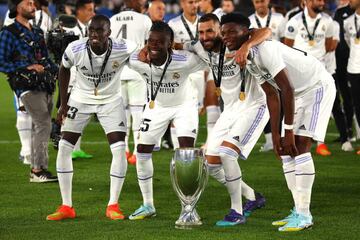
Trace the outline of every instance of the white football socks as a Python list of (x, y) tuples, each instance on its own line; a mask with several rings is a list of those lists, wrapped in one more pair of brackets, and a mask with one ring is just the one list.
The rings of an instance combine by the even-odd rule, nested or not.
[(144, 205), (154, 207), (153, 196), (153, 170), (152, 153), (137, 153), (137, 157), (136, 166), (138, 181), (142, 195), (143, 199), (143, 203)]
[(56, 167), (59, 185), (62, 198), (62, 204), (67, 206), (72, 207), (72, 189), (73, 167), (71, 154), (74, 148), (74, 145), (63, 139), (62, 138), (59, 142), (59, 146), (56, 163)]
[(241, 185), (241, 190), (242, 194), (247, 200), (254, 201), (256, 200), (255, 191), (242, 180)]
[(143, 106), (130, 106), (130, 110), (132, 118), (132, 127), (134, 143), (134, 149), (133, 154), (137, 155), (136, 154), (136, 152), (138, 141), (139, 130), (141, 122), (143, 110)]
[(297, 195), (298, 201), (297, 212), (303, 215), (308, 216), (310, 215), (310, 207), (312, 187), (314, 182), (315, 176), (315, 172), (314, 163), (312, 158), (311, 153), (305, 153), (295, 157), (295, 167), (296, 185)]
[(297, 194), (296, 184), (295, 169), (295, 159), (294, 159), (289, 155), (283, 155), (281, 157), (283, 165), (282, 164), (284, 174), (288, 188), (291, 192), (294, 202), (295, 208), (297, 208), (297, 199), (298, 201)]
[(125, 179), (127, 168), (127, 162), (125, 154), (125, 143), (124, 141), (120, 141), (110, 145), (111, 153), (112, 151), (112, 160), (110, 172), (110, 197), (108, 205), (112, 205), (118, 203), (118, 201), (122, 188)]
[(32, 123), (32, 119), (30, 115), (30, 114), (21, 111), (17, 111), (16, 128), (17, 128), (21, 144), (21, 148), (20, 155), (23, 156), (27, 156), (31, 155), (31, 139)]
[(207, 119), (207, 139), (208, 139), (210, 135), (212, 130), (215, 125), (216, 122), (220, 116), (221, 113), (220, 108), (220, 107), (215, 105), (211, 105), (206, 107)]
[(171, 135), (171, 139), (173, 144), (174, 149), (180, 148), (179, 147), (179, 143), (178, 138), (176, 132), (176, 128), (175, 126), (171, 126), (170, 131)]
[(80, 151), (81, 149), (81, 138), (82, 138), (80, 135), (74, 147), (73, 151)]
[(225, 185), (226, 184), (225, 175), (223, 167), (221, 163), (219, 164), (212, 164), (208, 163), (208, 167), (209, 175), (213, 177), (215, 179), (220, 183)]
[(241, 187), (242, 177), (240, 167), (237, 161), (239, 154), (234, 150), (228, 147), (219, 146), (219, 155), (221, 159), (223, 166), (225, 174), (226, 181), (226, 185), (231, 199), (231, 209), (234, 209), (237, 213), (243, 214), (242, 203)]
[(129, 145), (129, 140), (131, 121), (131, 116), (130, 111), (128, 107), (126, 107), (125, 111), (127, 122), (127, 129), (125, 139), (125, 148), (126, 152), (130, 152)]

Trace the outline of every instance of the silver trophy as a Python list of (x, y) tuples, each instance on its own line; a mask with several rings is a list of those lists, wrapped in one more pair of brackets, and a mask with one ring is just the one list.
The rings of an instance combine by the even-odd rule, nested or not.
[(175, 223), (175, 227), (183, 229), (192, 228), (196, 226), (202, 225), (201, 219), (197, 213), (195, 207), (206, 185), (208, 178), (208, 168), (202, 150), (194, 148), (181, 148), (175, 150), (175, 153), (170, 165), (171, 178), (173, 187), (181, 202), (182, 210), (179, 219)]

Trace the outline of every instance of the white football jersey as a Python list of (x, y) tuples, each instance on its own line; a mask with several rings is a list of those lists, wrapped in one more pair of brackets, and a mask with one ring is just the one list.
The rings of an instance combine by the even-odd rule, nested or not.
[(113, 77), (121, 70), (131, 54), (137, 49), (136, 44), (126, 40), (118, 40), (112, 39), (112, 50), (104, 71), (101, 76), (101, 81), (97, 87), (99, 93), (95, 96), (94, 92), (95, 88), (95, 81), (98, 81), (101, 68), (105, 59), (106, 53), (99, 56), (91, 51), (93, 69), (92, 69), (89, 58), (87, 48), (87, 44), (88, 38), (84, 38), (73, 42), (68, 45), (63, 56), (62, 63), (65, 68), (76, 67), (77, 78), (69, 98), (81, 103), (92, 104), (105, 104), (113, 101), (121, 96), (120, 86), (121, 82)]
[(77, 20), (77, 24), (76, 26), (72, 28), (68, 28), (64, 27), (65, 32), (73, 32), (75, 36), (79, 36), (79, 40), (80, 39), (84, 38), (88, 36), (88, 27), (90, 24), (90, 22), (86, 25), (81, 22), (82, 21)]
[[(192, 88), (191, 83), (188, 77), (190, 73), (200, 70), (204, 70), (208, 65), (204, 62), (196, 55), (187, 51), (179, 51), (173, 50), (172, 59), (167, 69), (163, 80), (156, 96), (155, 103), (160, 106), (167, 107), (180, 105), (186, 102), (193, 101), (195, 100)], [(137, 52), (130, 57), (130, 67), (140, 73), (146, 82), (148, 87), (148, 98), (150, 98), (151, 88), (151, 75), (153, 82), (153, 92), (157, 88), (166, 63), (161, 66), (151, 66), (138, 60), (138, 54)]]
[[(187, 30), (181, 18), (182, 15), (181, 15), (171, 19), (168, 23), (168, 24), (172, 29), (174, 32), (174, 42), (181, 43), (183, 43), (191, 41), (191, 39), (190, 35)], [(198, 16), (193, 24), (184, 17), (185, 20), (187, 24), (188, 25), (192, 35), (195, 39), (197, 32), (197, 26), (199, 17)]]
[[(31, 25), (34, 25), (34, 21), (36, 24), (36, 26), (40, 27), (41, 29), (44, 33), (45, 38), (47, 37), (47, 33), (51, 30), (52, 26), (52, 21), (50, 17), (45, 11), (41, 10), (37, 10), (35, 13), (35, 19), (29, 21)], [(6, 26), (10, 25), (10, 24), (14, 23), (15, 19), (16, 18), (9, 18), (9, 11), (7, 11), (5, 19), (3, 25)], [(41, 19), (41, 23), (39, 22)]]
[(354, 13), (354, 14), (349, 17), (345, 20), (344, 21), (344, 37), (350, 49), (350, 53), (349, 58), (347, 69), (348, 72), (354, 74), (359, 74), (360, 72), (360, 42), (356, 41), (355, 18), (356, 15), (358, 30), (360, 27), (360, 15)]
[[(220, 88), (221, 88), (221, 96), (223, 100), (224, 104), (224, 109), (229, 108), (240, 101), (239, 100), (242, 80), (239, 66), (234, 60), (234, 58), (226, 58), (225, 56), (224, 60), (223, 69)], [(245, 101), (241, 101), (241, 106), (247, 106), (261, 102), (265, 100), (265, 96), (259, 84), (254, 80), (252, 80), (252, 75), (250, 75), (248, 71), (245, 71)], [(218, 73), (219, 53), (212, 52), (211, 54), (204, 50), (199, 40), (195, 44), (185, 44), (184, 48), (196, 53), (202, 60), (206, 62), (211, 69), (213, 71), (209, 73), (209, 78), (213, 79), (218, 77)], [(226, 51), (225, 55), (232, 52)]]
[[(281, 35), (281, 31), (280, 27), (283, 21), (284, 21), (284, 17), (279, 13), (271, 13), (271, 15), (268, 27), (271, 28), (272, 32), (272, 39), (275, 40), (280, 40), (282, 33)], [(266, 27), (266, 24), (268, 21), (269, 14), (262, 18), (255, 12), (255, 13), (249, 16), (250, 24), (251, 22), (250, 28), (261, 28)], [(259, 21), (260, 25), (260, 27), (258, 24), (256, 20), (256, 16)]]
[[(327, 52), (325, 56), (325, 64), (326, 68), (330, 74), (335, 74), (336, 68), (336, 61), (335, 50), (331, 52)], [(338, 22), (334, 20), (333, 23), (334, 24), (333, 29), (333, 40), (336, 40), (338, 43), (340, 40), (340, 26)]]
[[(147, 16), (143, 14), (131, 10), (127, 10), (119, 13), (115, 15), (110, 18), (111, 26), (111, 32), (112, 30), (111, 37), (117, 39), (121, 39), (121, 38), (130, 40), (138, 45), (138, 49), (144, 47), (145, 43), (148, 38), (150, 30), (152, 23), (151, 19)], [(141, 79), (138, 73), (132, 70), (126, 65), (123, 70), (120, 74), (120, 80), (128, 80)]]
[[(294, 45), (293, 47), (304, 51), (314, 56), (322, 62), (324, 63), (324, 58), (326, 53), (325, 40), (327, 38), (332, 38), (333, 34), (333, 21), (331, 17), (325, 13), (319, 13), (315, 19), (309, 16), (307, 8), (306, 7), (304, 11), (297, 14), (292, 18), (291, 18), (287, 24), (285, 32), (285, 38), (292, 39), (294, 40)], [(314, 42), (313, 46), (309, 40), (308, 33), (303, 22), (303, 14), (305, 14), (305, 18), (307, 23), (309, 32), (313, 34), (314, 27), (317, 20), (320, 19), (320, 21), (316, 29), (314, 37)]]
[(212, 12), (212, 13), (216, 15), (218, 17), (219, 21), (221, 21), (221, 17), (226, 14), (225, 13), (222, 9), (223, 8), (218, 8), (216, 9)]
[(279, 90), (274, 78), (280, 71), (285, 69), (289, 80), (294, 89), (295, 97), (299, 97), (315, 87), (316, 86), (321, 86), (322, 81), (325, 81), (332, 78), (322, 63), (313, 56), (301, 51), (287, 46), (277, 41), (268, 40), (252, 48), (250, 53), (251, 55), (251, 60), (247, 66), (247, 69), (256, 77), (260, 84), (267, 81)]
[(280, 37), (280, 38), (284, 38), (285, 37), (285, 33), (286, 27), (287, 24), (290, 19), (289, 19), (291, 14), (292, 16), (293, 14), (293, 13), (301, 11), (301, 8), (298, 6), (296, 6), (296, 7), (292, 9), (287, 12), (284, 19), (280, 25), (279, 27)]

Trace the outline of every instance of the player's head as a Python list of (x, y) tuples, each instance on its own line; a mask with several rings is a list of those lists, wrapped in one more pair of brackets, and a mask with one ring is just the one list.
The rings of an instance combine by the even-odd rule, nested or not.
[(199, 20), (198, 27), (199, 35), (199, 39), (201, 43), (205, 50), (209, 51), (213, 51), (221, 42), (220, 29), (220, 23), (218, 18), (215, 14), (210, 13), (203, 15)]
[(34, 19), (35, 17), (35, 13), (36, 9), (35, 4), (33, 0), (11, 0), (8, 2), (9, 12), (9, 17), (12, 18), (19, 17), (17, 16), (24, 18), (28, 20)]
[(86, 25), (95, 14), (95, 5), (93, 0), (77, 0), (75, 7), (75, 12), (76, 18), (80, 21)]
[(351, 8), (354, 9), (359, 9), (360, 7), (360, 0), (350, 0), (349, 3)]
[(130, 8), (136, 11), (137, 12), (141, 13), (143, 8), (143, 1), (139, 0), (125, 0), (124, 2), (126, 7), (129, 8)]
[(161, 0), (153, 0), (149, 5), (148, 12), (150, 17), (152, 21), (162, 21), (165, 15), (165, 5), (163, 1)]
[(95, 15), (91, 20), (88, 31), (89, 31), (89, 39), (91, 47), (94, 48), (104, 47), (108, 42), (107, 42), (109, 37), (111, 33), (110, 26), (110, 22), (109, 18), (103, 15)]
[(199, 3), (199, 7), (201, 12), (206, 13), (210, 13), (214, 11), (215, 9), (219, 8), (221, 4), (221, 0), (200, 0)]
[(183, 11), (186, 15), (194, 16), (198, 13), (197, 12), (199, 5), (199, 1), (197, 0), (180, 0), (180, 5)]
[(319, 13), (323, 11), (324, 9), (325, 4), (325, 0), (307, 0), (306, 3), (307, 8), (311, 9), (312, 10), (316, 13)]
[(237, 50), (249, 37), (249, 32), (250, 20), (246, 17), (243, 15), (239, 13), (232, 13), (224, 15), (223, 15), (221, 19), (221, 30), (222, 40), (223, 42), (229, 50)]
[(167, 56), (167, 54), (171, 52), (171, 50), (173, 43), (174, 39), (174, 35), (173, 31), (169, 26), (167, 23), (160, 21), (155, 21), (152, 26), (150, 30), (150, 32), (148, 40), (148, 48), (149, 56), (152, 61), (162, 59), (162, 58)]
[(270, 0), (252, 0), (255, 10), (259, 15), (266, 15), (268, 13), (269, 9), (269, 4)]
[(235, 8), (233, 0), (223, 0), (222, 3), (222, 8), (223, 12), (227, 14), (232, 12), (236, 9)]

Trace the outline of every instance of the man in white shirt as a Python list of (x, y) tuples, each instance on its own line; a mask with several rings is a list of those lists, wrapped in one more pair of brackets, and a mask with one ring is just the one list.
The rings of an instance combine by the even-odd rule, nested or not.
[[(199, 16), (197, 15), (197, 11), (199, 4), (196, 0), (181, 0), (180, 3), (183, 10), (183, 14), (169, 21), (169, 26), (173, 29), (175, 36), (175, 43), (182, 43), (194, 41), (198, 40), (198, 22)], [(205, 93), (205, 89), (210, 91), (214, 89), (214, 81), (207, 81), (205, 86), (204, 71), (199, 71), (189, 75), (189, 79), (190, 78), (196, 91), (200, 109), (203, 107), (205, 94), (210, 97), (215, 98), (215, 100), (207, 98), (207, 104), (206, 108), (207, 116), (207, 130), (208, 136), (219, 117), (220, 113), (220, 109), (218, 103), (217, 96), (213, 94), (212, 96), (206, 93)], [(176, 148), (176, 141), (173, 141), (174, 144), (174, 148)], [(175, 131), (172, 127), (172, 133)]]
[[(77, 0), (75, 7), (75, 14), (77, 21), (76, 26), (72, 28), (68, 28), (64, 27), (65, 32), (73, 32), (76, 37), (77, 35), (80, 39), (88, 37), (88, 25), (91, 19), (95, 14), (94, 10), (95, 6), (93, 0)], [(80, 136), (77, 143), (75, 145), (74, 150), (72, 154), (72, 159), (83, 158), (88, 159), (94, 157), (81, 149), (81, 141), (82, 137)], [(75, 67), (71, 67), (71, 73), (68, 91), (69, 95), (70, 94), (77, 78), (77, 72)]]
[[(286, 26), (284, 43), (289, 46), (302, 50), (314, 56), (324, 64), (325, 64), (325, 58), (326, 52), (330, 52), (336, 50), (332, 40), (333, 32), (333, 21), (331, 17), (325, 13), (323, 11), (325, 3), (324, 0), (307, 0), (305, 9), (290, 19)], [(319, 142), (316, 151), (320, 155), (327, 156), (332, 154), (324, 143)]]
[[(122, 95), (127, 115), (127, 128), (128, 126), (126, 141), (126, 150), (127, 158), (129, 163), (135, 165), (136, 161), (136, 156), (137, 138), (139, 131), (140, 123), (142, 116), (143, 108), (146, 102), (146, 98), (147, 92), (146, 85), (139, 73), (131, 69), (126, 64), (123, 70), (118, 77), (121, 81), (121, 87)], [(112, 30), (111, 37), (118, 39), (128, 39), (137, 44), (139, 48), (142, 48), (145, 44), (148, 37), (152, 22), (149, 17), (141, 13), (141, 4), (140, 0), (126, 0), (125, 2), (126, 8), (119, 13), (111, 17), (110, 21)], [(129, 149), (128, 138), (130, 134), (130, 126), (132, 126), (133, 137), (134, 141), (134, 150), (132, 156)]]
[(198, 129), (198, 119), (197, 102), (192, 92), (191, 82), (187, 76), (192, 72), (206, 68), (208, 66), (196, 55), (186, 51), (172, 51), (174, 34), (171, 28), (165, 23), (161, 21), (153, 22), (148, 41), (148, 53), (149, 63), (141, 62), (138, 58), (138, 54), (133, 54), (130, 59), (130, 67), (140, 73), (146, 82), (148, 87), (148, 102), (143, 113), (143, 117), (139, 135), (139, 142), (137, 148), (137, 176), (143, 199), (143, 204), (134, 213), (129, 216), (129, 220), (139, 220), (150, 217), (155, 216), (156, 213), (153, 200), (153, 182), (152, 184), (153, 172), (152, 153), (154, 148), (166, 130), (170, 122), (173, 122), (177, 128), (177, 134), (180, 147), (194, 147)]
[[(355, 13), (351, 16), (344, 20), (344, 37), (350, 49), (349, 59), (347, 68), (348, 76), (349, 81), (351, 85), (351, 91), (354, 104), (355, 111), (355, 115), (358, 123), (360, 122), (360, 98), (359, 94), (360, 86), (360, 0), (350, 0), (350, 7), (355, 10)], [(360, 150), (356, 152), (360, 156)]]
[[(309, 54), (300, 50), (291, 48), (277, 41), (266, 41), (250, 49), (250, 61), (245, 66), (255, 77), (260, 85), (266, 82), (281, 90), (282, 106), (284, 113), (283, 129), (284, 140), (280, 145), (280, 138), (278, 129), (279, 117), (279, 106), (268, 101), (274, 146), (275, 151), (281, 156), (285, 178), (294, 200), (295, 208), (291, 215), (282, 220), (273, 222), (273, 225), (280, 226), (278, 231), (299, 231), (314, 225), (310, 211), (311, 193), (315, 175), (314, 163), (310, 152), (312, 140), (323, 141), (325, 137), (327, 125), (329, 120), (336, 92), (334, 81), (321, 62)], [(247, 18), (238, 14), (224, 16), (222, 20), (222, 31), (223, 41), (229, 49), (238, 48), (248, 37), (248, 25)], [(233, 35), (238, 36), (240, 40), (236, 40)], [(269, 94), (265, 91), (268, 99)]]
[[(89, 28), (89, 38), (85, 38), (72, 42), (65, 51), (59, 72), (61, 103), (58, 113), (58, 121), (63, 121), (62, 132), (62, 138), (59, 143), (59, 149), (57, 157), (57, 170), (62, 200), (62, 204), (55, 213), (48, 215), (47, 220), (62, 220), (68, 218), (75, 218), (76, 214), (72, 204), (72, 182), (73, 170), (71, 154), (77, 141), (91, 117), (95, 113), (107, 136), (112, 155), (112, 161), (110, 171), (110, 198), (106, 211), (106, 216), (113, 220), (120, 220), (125, 218), (119, 208), (118, 201), (126, 173), (127, 165), (125, 154), (126, 118), (120, 90), (119, 92), (121, 82), (116, 78), (116, 74), (121, 71), (128, 58), (136, 49), (136, 44), (123, 40), (116, 40), (110, 37), (110, 21), (106, 16), (98, 15), (93, 18)], [(67, 91), (70, 78), (70, 70), (71, 66), (76, 66), (77, 78), (69, 99), (67, 99)]]
[(269, 6), (270, 1), (268, 0), (252, 0), (255, 9), (255, 13), (249, 16), (249, 18), (251, 23), (250, 27), (253, 28), (258, 28), (267, 27), (271, 28), (272, 32), (272, 38), (273, 40), (277, 40), (279, 41), (281, 37), (280, 28), (282, 21), (284, 21), (284, 17), (279, 13), (272, 12)]

